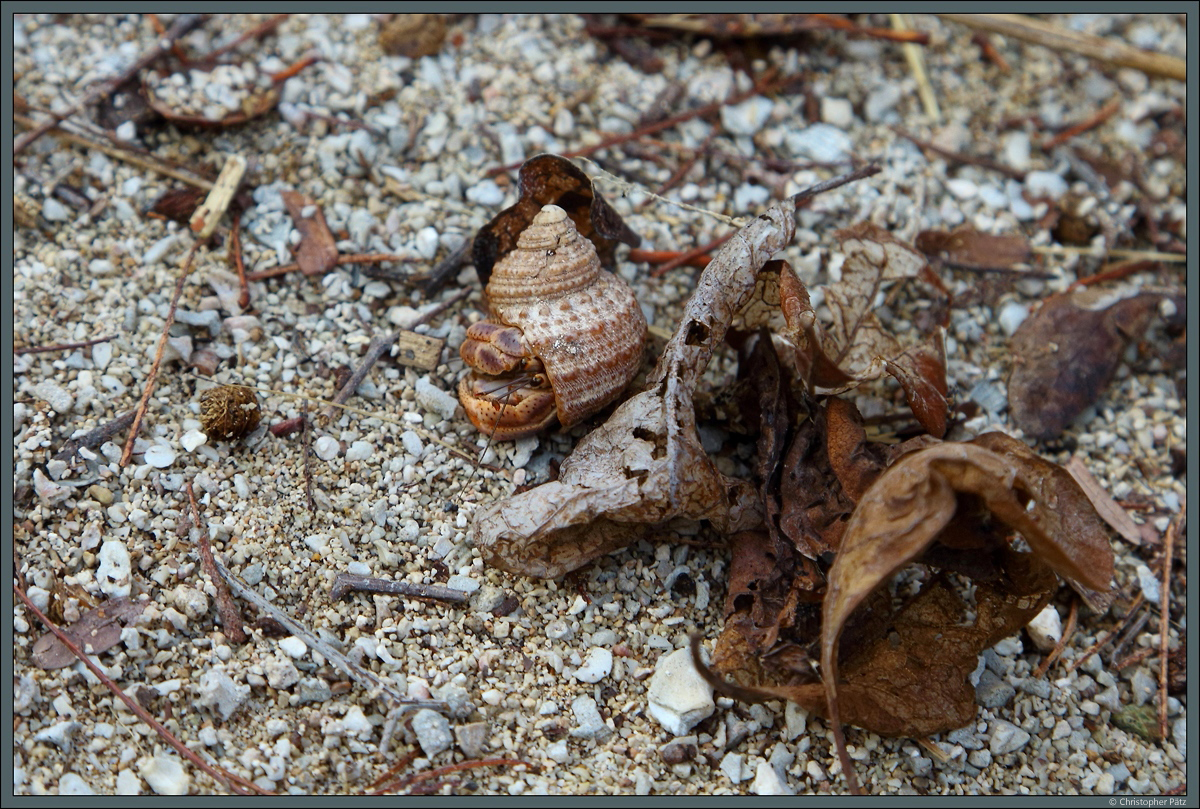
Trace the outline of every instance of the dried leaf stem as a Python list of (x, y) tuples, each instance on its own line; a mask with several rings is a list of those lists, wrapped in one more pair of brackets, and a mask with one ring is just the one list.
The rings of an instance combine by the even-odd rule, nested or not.
[(1159, 702), (1159, 726), (1161, 738), (1168, 738), (1168, 694), (1167, 681), (1169, 648), (1168, 650), (1170, 607), (1170, 578), (1176, 534), (1186, 515), (1186, 503), (1168, 525), (1163, 544), (1162, 569), (1160, 600), (1160, 616), (1159, 627), (1160, 631)]
[(1077, 53), (1102, 62), (1125, 67), (1132, 67), (1148, 74), (1186, 81), (1186, 64), (1184, 60), (1165, 54), (1142, 50), (1126, 44), (1075, 31), (1025, 15), (1013, 14), (955, 14), (939, 13), (939, 17), (977, 29), (989, 31), (1056, 50)]
[(237, 578), (219, 560), (213, 559), (216, 569), (235, 593), (275, 620), (293, 635), (303, 641), (309, 648), (318, 652), (370, 693), (385, 698), (390, 707), (404, 706), (411, 709), (428, 708), (445, 711), (445, 703), (438, 700), (419, 700), (410, 698), (400, 692), (394, 684), (378, 677), (372, 672), (362, 667), (328, 644), (319, 639), (316, 635)]
[(163, 356), (170, 328), (174, 321), (180, 297), (186, 280), (190, 273), (195, 255), (202, 243), (198, 241), (193, 244), (184, 262), (177, 279), (174, 292), (156, 351), (152, 366), (148, 375), (143, 394), (136, 409), (132, 426), (119, 462), (120, 468), (127, 466), (132, 455), (135, 441), (151, 395), (154, 389), (157, 375)]
[(32, 602), (27, 594), (14, 582), (14, 593), (53, 634), (117, 697), (140, 719), (156, 731), (161, 738), (185, 758), (233, 792), (240, 794), (248, 794), (247, 790), (266, 795), (275, 794), (242, 777), (208, 764), (186, 745), (177, 738), (163, 725), (155, 719), (134, 699), (125, 694), (117, 684), (105, 674), (103, 670), (85, 654), (66, 632), (57, 626)]
[(45, 353), (68, 350), (87, 347), (101, 343), (108, 342), (116, 338), (114, 334), (106, 337), (96, 338), (88, 341), (68, 343), (48, 346), (41, 346), (14, 348), (14, 355), (19, 355), (39, 353)]
[(127, 428), (132, 424), (136, 414), (136, 410), (129, 410), (112, 420), (95, 428), (82, 436), (68, 440), (53, 458), (57, 460), (66, 460), (73, 456), (80, 448), (92, 448), (99, 445), (114, 435)]
[(1074, 660), (1065, 670), (1065, 674), (1069, 674), (1079, 667), (1089, 658), (1100, 650), (1126, 626), (1141, 605), (1144, 599), (1144, 594), (1140, 591), (1120, 623), (1095, 642), (1079, 657)]
[(375, 795), (384, 795), (419, 782), (428, 780), (459, 771), (492, 766), (514, 766), (523, 765), (536, 772), (536, 767), (529, 762), (518, 759), (498, 759), (484, 759), (459, 762), (408, 776), (386, 784), (370, 794)]
[(196, 532), (194, 540), (199, 551), (204, 569), (217, 589), (217, 604), (223, 630), (229, 639), (236, 644), (244, 643), (247, 637), (243, 629), (240, 613), (233, 601), (227, 584), (217, 571), (208, 536), (207, 526), (202, 520), (191, 480), (187, 480), (185, 486), (193, 516), (193, 527)]
[(339, 600), (352, 592), (366, 592), (396, 595), (460, 604), (466, 604), (470, 595), (464, 591), (435, 585), (418, 584), (347, 573), (339, 573), (335, 578), (330, 593), (332, 599)]
[(111, 79), (96, 86), (79, 100), (64, 111), (52, 114), (49, 120), (37, 125), (14, 140), (13, 153), (18, 154), (65, 119), (73, 115), (84, 107), (109, 94), (170, 50), (174, 42), (197, 27), (207, 19), (207, 15), (190, 14), (180, 16), (154, 46), (123, 71)]
[(1119, 110), (1121, 103), (1121, 98), (1114, 98), (1093, 115), (1084, 121), (1071, 126), (1059, 133), (1047, 139), (1042, 145), (1043, 150), (1048, 151), (1078, 135), (1095, 128), (1110, 118)]

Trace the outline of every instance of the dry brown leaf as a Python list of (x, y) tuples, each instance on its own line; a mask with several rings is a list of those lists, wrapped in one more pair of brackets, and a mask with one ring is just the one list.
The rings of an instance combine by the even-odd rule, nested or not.
[(636, 248), (641, 240), (595, 190), (589, 177), (566, 159), (557, 155), (543, 154), (529, 159), (521, 167), (518, 181), (520, 197), (516, 203), (501, 212), (478, 231), (472, 246), (473, 262), (482, 284), (487, 285), (493, 265), (516, 247), (518, 237), (529, 225), (544, 205), (557, 205), (565, 210), (580, 234), (593, 241), (603, 266), (613, 267), (616, 242), (622, 242)]
[(875, 314), (879, 296), (892, 285), (916, 278), (926, 264), (923, 255), (871, 223), (862, 223), (836, 233), (846, 254), (841, 280), (826, 287), (826, 300), (833, 322), (823, 329), (812, 308), (807, 290), (788, 267), (780, 276), (781, 307), (788, 323), (785, 333), (796, 349), (796, 361), (800, 376), (816, 386), (839, 392), (876, 378), (886, 371), (901, 383), (911, 410), (926, 431), (938, 438), (945, 434), (948, 412), (943, 330), (939, 329), (922, 343), (907, 346), (895, 338)]
[(1141, 335), (1154, 317), (1164, 296), (1156, 293), (1146, 293), (1123, 299), (1105, 308), (1089, 308), (1087, 303), (1096, 294), (1091, 290), (1084, 289), (1050, 298), (1021, 324), (1011, 341), (1014, 364), (1008, 383), (1008, 397), (1013, 420), (1032, 438), (1045, 440), (1057, 437), (1091, 404), (1102, 394), (1112, 379), (1128, 341)]
[(1128, 512), (1115, 501), (1101, 485), (1076, 455), (1071, 457), (1065, 467), (1088, 497), (1099, 516), (1122, 537), (1133, 545), (1143, 545), (1142, 528), (1133, 521)]
[(647, 382), (647, 389), (624, 403), (605, 424), (588, 434), (561, 466), (559, 479), (480, 509), (469, 534), (489, 564), (523, 575), (557, 577), (642, 537), (649, 526), (676, 519), (711, 521), (722, 533), (732, 533), (762, 523), (761, 497), (748, 483), (723, 476), (704, 451), (696, 431), (692, 394), (715, 348), (721, 344), (735, 315), (753, 295), (758, 273), (771, 256), (790, 242), (794, 232), (793, 200), (788, 199), (759, 216), (730, 239), (704, 271), (684, 310), (680, 324)]
[(298, 266), (305, 275), (323, 274), (332, 269), (337, 264), (338, 252), (334, 237), (328, 226), (321, 210), (312, 199), (296, 191), (286, 190), (281, 193), (284, 204), (301, 235), (301, 241), (294, 251)]
[(969, 224), (964, 224), (952, 231), (926, 230), (918, 234), (914, 241), (914, 246), (932, 260), (939, 260), (950, 266), (972, 269), (1011, 269), (1014, 265), (1026, 262), (1031, 258), (1032, 251), (1027, 239), (1021, 234), (994, 234), (982, 233)]
[[(98, 654), (119, 643), (123, 627), (136, 620), (144, 609), (146, 602), (132, 600), (128, 598), (116, 598), (108, 601), (85, 613), (72, 625), (63, 630), (86, 654)], [(32, 660), (41, 668), (49, 670), (65, 667), (78, 659), (53, 633), (48, 633), (37, 640), (32, 648)]]

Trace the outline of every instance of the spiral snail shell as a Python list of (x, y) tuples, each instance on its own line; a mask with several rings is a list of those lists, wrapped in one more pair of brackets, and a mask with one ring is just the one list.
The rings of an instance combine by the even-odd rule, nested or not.
[(563, 208), (546, 204), (518, 238), (516, 249), (495, 264), (486, 289), (491, 318), (472, 325), (459, 352), (473, 372), (458, 385), (459, 397), (470, 420), (480, 430), (501, 441), (533, 435), (558, 421), (565, 429), (598, 412), (617, 397), (633, 379), (640, 365), (647, 329), (643, 313), (628, 285), (601, 267), (595, 248), (588, 239), (581, 237)]

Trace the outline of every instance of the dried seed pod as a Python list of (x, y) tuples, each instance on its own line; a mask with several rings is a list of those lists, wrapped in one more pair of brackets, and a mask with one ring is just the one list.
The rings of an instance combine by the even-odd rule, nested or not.
[(251, 388), (235, 385), (224, 385), (208, 389), (200, 394), (201, 420), (203, 430), (210, 439), (234, 441), (245, 437), (260, 424), (261, 410), (255, 393)]
[(460, 351), (463, 360), (475, 371), (459, 384), (459, 396), (469, 417), (480, 430), (502, 441), (531, 435), (551, 425), (556, 418), (564, 428), (578, 423), (613, 401), (637, 374), (647, 332), (646, 320), (628, 284), (602, 269), (593, 243), (580, 236), (566, 212), (556, 205), (545, 205), (518, 239), (517, 248), (496, 264), (486, 289), (492, 319), (471, 325)]

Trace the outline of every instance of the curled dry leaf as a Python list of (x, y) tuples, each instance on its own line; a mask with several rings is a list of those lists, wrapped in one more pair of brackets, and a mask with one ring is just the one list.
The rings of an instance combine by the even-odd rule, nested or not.
[(846, 255), (841, 280), (825, 287), (825, 300), (832, 318), (828, 328), (822, 327), (811, 305), (807, 291), (789, 268), (780, 277), (781, 304), (787, 321), (787, 335), (796, 347), (797, 365), (803, 377), (813, 385), (839, 391), (876, 378), (886, 371), (901, 384), (910, 407), (923, 428), (937, 438), (946, 431), (948, 411), (945, 371), (944, 331), (939, 328), (922, 343), (903, 344), (885, 327), (876, 314), (880, 297), (890, 286), (916, 278), (926, 264), (923, 255), (871, 223), (861, 223), (836, 233)]
[(696, 289), (686, 304), (680, 324), (648, 380), (646, 390), (624, 403), (602, 426), (586, 436), (561, 466), (559, 479), (493, 504), (477, 513), (469, 535), (489, 564), (523, 575), (557, 577), (644, 536), (649, 526), (677, 518), (710, 521), (723, 533), (732, 533), (762, 521), (760, 496), (749, 484), (722, 476), (704, 451), (696, 431), (692, 394), (715, 348), (720, 345), (735, 315), (753, 295), (759, 269), (791, 240), (794, 230), (793, 200), (786, 200), (758, 217), (726, 243), (701, 276)]
[(320, 207), (310, 198), (296, 191), (287, 190), (280, 193), (284, 204), (301, 235), (301, 240), (294, 252), (298, 266), (305, 275), (324, 274), (336, 266), (338, 255), (335, 239), (327, 224)]
[[(1088, 306), (1096, 292), (1084, 289), (1050, 298), (1020, 325), (1011, 342), (1014, 364), (1008, 384), (1008, 397), (1013, 420), (1031, 437), (1040, 440), (1052, 439), (1061, 434), (1083, 410), (1098, 399), (1111, 381), (1126, 345), (1145, 331), (1166, 296), (1158, 293), (1146, 293), (1123, 299), (1105, 308)], [(1179, 297), (1178, 309), (1183, 310), (1183, 300)]]
[[(145, 608), (145, 602), (122, 597), (110, 600), (84, 613), (75, 623), (63, 630), (87, 654), (98, 654), (116, 645), (120, 640), (122, 629), (136, 620)], [(61, 668), (74, 663), (77, 658), (53, 633), (46, 633), (35, 642), (32, 652), (32, 659), (37, 666), (47, 670)]]
[(482, 284), (487, 285), (494, 264), (517, 247), (517, 237), (530, 225), (543, 206), (553, 204), (565, 210), (580, 234), (593, 242), (603, 267), (613, 267), (616, 242), (622, 242), (636, 248), (641, 240), (595, 190), (589, 177), (565, 158), (550, 154), (542, 154), (529, 159), (521, 166), (518, 182), (520, 197), (516, 203), (498, 214), (477, 233), (472, 248), (473, 261)]

